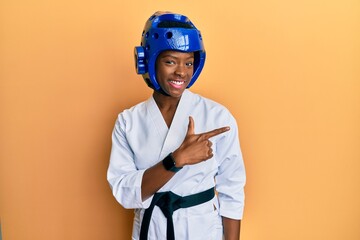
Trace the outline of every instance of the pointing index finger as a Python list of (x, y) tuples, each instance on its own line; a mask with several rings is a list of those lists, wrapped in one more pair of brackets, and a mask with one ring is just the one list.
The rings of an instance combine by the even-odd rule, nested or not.
[(210, 138), (218, 135), (228, 131), (230, 130), (230, 127), (224, 127), (216, 129), (215, 129), (208, 132), (203, 133), (202, 136), (207, 139), (209, 139)]
[(193, 135), (194, 133), (194, 121), (192, 117), (190, 115), (189, 117), (189, 121), (187, 135)]

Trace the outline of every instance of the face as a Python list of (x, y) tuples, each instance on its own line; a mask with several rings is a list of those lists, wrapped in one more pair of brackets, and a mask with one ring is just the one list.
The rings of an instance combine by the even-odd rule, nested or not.
[(157, 80), (162, 89), (168, 94), (173, 97), (180, 97), (186, 88), (190, 81), (193, 74), (194, 52), (189, 53), (176, 51), (163, 51), (158, 57), (156, 63), (156, 74)]

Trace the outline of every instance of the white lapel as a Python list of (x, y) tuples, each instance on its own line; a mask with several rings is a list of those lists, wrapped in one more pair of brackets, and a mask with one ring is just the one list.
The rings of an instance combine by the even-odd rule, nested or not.
[(189, 122), (189, 117), (191, 109), (191, 103), (192, 93), (187, 90), (185, 90), (181, 98), (177, 108), (173, 119), (164, 142), (163, 147), (160, 154), (160, 159), (162, 159), (168, 154), (173, 151), (177, 149), (183, 141), (187, 131), (187, 127)]
[(159, 135), (159, 141), (163, 142), (168, 132), (168, 128), (164, 119), (153, 97), (153, 96), (148, 100), (147, 104), (147, 108), (154, 127), (157, 131)]
[(159, 153), (158, 160), (165, 158), (165, 156), (179, 147), (183, 140), (186, 134), (189, 121), (189, 117), (191, 109), (192, 97), (192, 93), (187, 90), (185, 90), (180, 99), (178, 106), (171, 124), (170, 128), (168, 128), (166, 123), (153, 97), (150, 98), (147, 103), (147, 108), (155, 129), (157, 130), (158, 136), (157, 140), (162, 147)]

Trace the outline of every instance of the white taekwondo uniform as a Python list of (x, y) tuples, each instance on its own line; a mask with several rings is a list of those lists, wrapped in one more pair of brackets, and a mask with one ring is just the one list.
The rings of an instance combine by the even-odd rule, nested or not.
[[(123, 207), (135, 209), (132, 240), (138, 240), (142, 219), (145, 209), (151, 205), (152, 197), (142, 202), (141, 195), (141, 184), (144, 171), (162, 160), (181, 145), (186, 135), (190, 116), (194, 119), (195, 135), (225, 126), (230, 126), (230, 131), (221, 134), (211, 138), (213, 152), (214, 156), (209, 160), (193, 165), (186, 165), (178, 172), (161, 188), (159, 192), (170, 191), (181, 196), (186, 196), (204, 191), (214, 186), (218, 194), (212, 200), (196, 206), (178, 209), (173, 215), (175, 238), (181, 240), (222, 240), (222, 216), (234, 219), (242, 219), (244, 203), (245, 170), (240, 148), (236, 121), (228, 110), (218, 103), (185, 90), (181, 98), (170, 128), (168, 128), (153, 97), (120, 113), (116, 121), (112, 137), (112, 148), (107, 177), (115, 197)], [(159, 240), (166, 239), (166, 219), (159, 208), (155, 206), (150, 223), (148, 235), (149, 240)]]

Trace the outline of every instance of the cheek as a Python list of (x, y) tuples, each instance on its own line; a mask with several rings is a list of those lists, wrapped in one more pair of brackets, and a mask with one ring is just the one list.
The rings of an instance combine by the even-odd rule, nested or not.
[(158, 78), (164, 78), (165, 75), (166, 77), (166, 73), (162, 70), (158, 70), (156, 75), (157, 75)]
[(164, 72), (166, 71), (160, 70), (158, 71), (157, 72), (156, 77), (159, 84), (164, 84), (162, 83), (166, 82), (168, 74), (169, 73)]
[(188, 74), (191, 78), (192, 77), (194, 73), (194, 69), (192, 68), (193, 69), (189, 69)]

